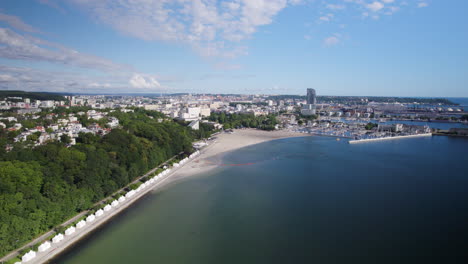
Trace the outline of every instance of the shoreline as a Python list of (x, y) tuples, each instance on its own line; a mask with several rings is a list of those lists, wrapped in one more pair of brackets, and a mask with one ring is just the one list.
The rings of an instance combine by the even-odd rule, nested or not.
[(309, 136), (306, 134), (284, 130), (274, 131), (265, 131), (253, 129), (245, 129), (241, 130), (234, 130), (233, 134), (225, 133), (217, 134), (211, 142), (200, 150), (200, 155), (194, 157), (184, 164), (177, 168), (172, 168), (171, 172), (164, 176), (151, 186), (144, 189), (103, 215), (97, 218), (80, 229), (77, 228), (75, 233), (65, 236), (63, 241), (56, 244), (51, 242), (51, 247), (44, 252), (36, 252), (36, 257), (25, 263), (48, 263), (68, 250), (107, 223), (113, 218), (142, 198), (142, 197), (151, 192), (156, 192), (171, 184), (190, 177), (211, 171), (222, 166), (221, 162), (222, 158), (226, 153), (248, 146), (279, 139), (295, 137), (302, 137)]

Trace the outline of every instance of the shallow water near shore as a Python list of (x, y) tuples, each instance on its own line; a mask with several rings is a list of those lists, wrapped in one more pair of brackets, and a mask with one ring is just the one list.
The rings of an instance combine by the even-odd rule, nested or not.
[(453, 263), (458, 261), (465, 252), (468, 233), (468, 140), (463, 138), (436, 137), (395, 140), (351, 145), (344, 141), (321, 137), (302, 137), (277, 140), (247, 147), (227, 154), (223, 158), (223, 166), (205, 175), (188, 179), (146, 196), (133, 206), (50, 263), (313, 263), (383, 263), (413, 263), (432, 259), (436, 256), (449, 256)]

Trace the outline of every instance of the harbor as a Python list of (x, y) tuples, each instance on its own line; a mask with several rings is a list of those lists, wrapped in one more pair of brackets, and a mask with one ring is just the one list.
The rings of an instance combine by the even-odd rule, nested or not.
[(417, 137), (432, 136), (433, 130), (428, 125), (423, 126), (417, 125), (397, 124), (399, 123), (391, 124), (359, 123), (358, 122), (352, 123), (323, 121), (321, 122), (310, 122), (304, 127), (295, 127), (289, 128), (293, 131), (318, 136), (323, 136), (349, 139), (349, 143), (368, 142), (374, 142), (384, 140), (388, 140)]

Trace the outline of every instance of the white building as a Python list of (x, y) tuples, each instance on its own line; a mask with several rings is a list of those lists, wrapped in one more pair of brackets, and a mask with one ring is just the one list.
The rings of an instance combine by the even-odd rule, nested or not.
[(52, 240), (53, 243), (58, 243), (62, 240), (64, 239), (64, 238), (63, 234), (59, 234), (55, 236)]
[(66, 235), (68, 236), (74, 233), (75, 231), (75, 227), (71, 226), (73, 227), (68, 227), (70, 228), (66, 229), (65, 234)]
[(41, 252), (43, 252), (50, 248), (51, 245), (49, 241), (47, 241), (45, 242), (38, 247), (38, 251)]
[(102, 216), (104, 212), (102, 209), (99, 209), (95, 214), (96, 217)]
[(191, 123), (187, 126), (194, 130), (199, 130), (200, 122), (199, 120), (195, 120), (191, 122)]
[(106, 212), (111, 210), (112, 209), (111, 205), (107, 204), (104, 208), (105, 213)]
[(22, 257), (22, 262), (27, 262), (36, 257), (36, 252), (32, 250), (31, 250)]
[(87, 223), (83, 220), (82, 220), (78, 222), (76, 226), (76, 227), (80, 229), (81, 228), (83, 228), (86, 224)]
[(93, 214), (91, 215), (89, 215), (86, 219), (87, 222), (90, 223), (88, 222), (93, 222), (95, 219), (95, 215)]
[(204, 108), (201, 108), (200, 113), (201, 117), (206, 117), (210, 116), (211, 112), (211, 109), (206, 107), (202, 107)]

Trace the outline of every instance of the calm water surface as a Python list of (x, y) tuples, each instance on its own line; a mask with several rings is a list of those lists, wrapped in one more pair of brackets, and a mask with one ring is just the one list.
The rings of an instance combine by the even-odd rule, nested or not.
[(440, 259), (440, 263), (461, 263), (467, 247), (468, 228), (468, 139), (440, 137), (408, 139), (351, 145), (331, 138), (306, 137), (279, 140), (245, 148), (226, 155), (224, 161), (229, 164), (255, 163), (247, 166), (229, 166), (220, 168), (207, 175), (198, 176), (147, 196), (97, 232), (51, 263), (287, 263), (424, 263)]

